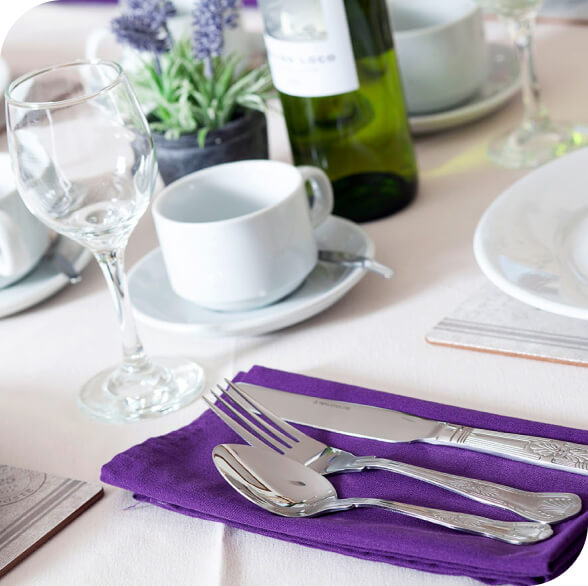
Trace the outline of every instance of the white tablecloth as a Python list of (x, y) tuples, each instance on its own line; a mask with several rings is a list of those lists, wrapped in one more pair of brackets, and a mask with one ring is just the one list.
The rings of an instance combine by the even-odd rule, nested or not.
[[(418, 198), (410, 208), (392, 217), (363, 226), (376, 243), (378, 259), (396, 269), (396, 277), (390, 282), (368, 274), (348, 295), (324, 313), (288, 329), (263, 336), (203, 339), (138, 325), (148, 352), (194, 355), (204, 367), (209, 385), (259, 364), (461, 406), (574, 427), (588, 428), (586, 369), (431, 346), (423, 340), (426, 332), (484, 282), (471, 251), (475, 225), (488, 204), (523, 173), (495, 168), (485, 160), (485, 146), (491, 136), (515, 124), (522, 111), (516, 98), (498, 113), (465, 127), (415, 140), (422, 180)], [(332, 585), (474, 586), (474, 580), (428, 574), (301, 547), (175, 514), (152, 506), (134, 506), (128, 493), (107, 486), (104, 498), (8, 574), (3, 585), (199, 584), (209, 586)], [(188, 423), (205, 409), (201, 401), (163, 419), (113, 427), (86, 418), (75, 405), (78, 388), (89, 376), (119, 359), (119, 335), (112, 303), (96, 265), (86, 268), (82, 283), (29, 310), (0, 321), (0, 462), (96, 482), (103, 463), (125, 448)], [(89, 30), (108, 21), (114, 8), (49, 4), (34, 9), (13, 26), (1, 51), (15, 74), (48, 64), (83, 56), (83, 42)], [(588, 122), (588, 28), (542, 23), (537, 34), (537, 59), (545, 100), (555, 118)], [(145, 215), (133, 235), (127, 252), (129, 268), (157, 244), (150, 215)], [(282, 160), (289, 157), (283, 122), (275, 115), (271, 121), (271, 155)], [(588, 568), (588, 551), (554, 584), (580, 584)]]

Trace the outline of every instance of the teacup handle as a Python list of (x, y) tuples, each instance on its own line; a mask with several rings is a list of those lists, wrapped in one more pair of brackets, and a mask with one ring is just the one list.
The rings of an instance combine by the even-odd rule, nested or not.
[(301, 174), (304, 182), (309, 182), (313, 193), (313, 197), (310, 203), (310, 215), (312, 226), (315, 227), (322, 223), (331, 213), (333, 209), (334, 203), (333, 191), (331, 183), (326, 173), (317, 167), (309, 166), (299, 166), (297, 168)]
[(17, 272), (22, 263), (24, 253), (21, 240), (19, 236), (18, 227), (10, 216), (2, 210), (0, 210), (0, 276), (9, 276)]
[(112, 34), (108, 28), (105, 27), (96, 29), (90, 33), (86, 41), (85, 50), (85, 55), (86, 59), (90, 60), (94, 60), (99, 59), (99, 48), (103, 41), (107, 38)]

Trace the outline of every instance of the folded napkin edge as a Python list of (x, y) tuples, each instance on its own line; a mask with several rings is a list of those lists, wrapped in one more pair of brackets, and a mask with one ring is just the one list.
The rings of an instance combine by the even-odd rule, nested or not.
[[(304, 546), (332, 552), (350, 556), (370, 561), (376, 561), (424, 571), (434, 571), (424, 567), (440, 569), (435, 573), (448, 575), (445, 569), (455, 572), (449, 575), (465, 575), (473, 577), (475, 573), (482, 582), (484, 578), (495, 580), (506, 580), (506, 582), (485, 582), (493, 584), (525, 585), (541, 583), (561, 574), (573, 563), (582, 550), (585, 539), (585, 535), (575, 543), (577, 550), (571, 547), (567, 549), (561, 560), (567, 567), (562, 569), (559, 564), (550, 571), (532, 577), (523, 572), (510, 571), (503, 573), (493, 571), (489, 568), (482, 568), (479, 564), (470, 566), (465, 564), (457, 564), (444, 560), (435, 560), (430, 557), (408, 556), (400, 553), (392, 554), (388, 551), (375, 549), (354, 548), (336, 543), (330, 545), (318, 540), (314, 540), (265, 528), (219, 517), (212, 514), (185, 508), (152, 499), (144, 495), (134, 494), (133, 497), (137, 500), (206, 521), (217, 522), (241, 530), (261, 534), (267, 537), (295, 543)], [(519, 582), (513, 582), (513, 578), (523, 581)], [(382, 561), (382, 557), (386, 557), (386, 561)]]

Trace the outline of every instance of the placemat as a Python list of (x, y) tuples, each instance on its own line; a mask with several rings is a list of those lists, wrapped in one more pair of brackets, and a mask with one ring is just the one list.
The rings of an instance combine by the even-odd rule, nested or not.
[(102, 487), (77, 480), (59, 477), (51, 474), (4, 465), (0, 465), (0, 578), (25, 557), (37, 548), (100, 498), (103, 493)]
[(488, 282), (450, 314), (439, 322), (426, 336), (428, 343), (468, 349), (588, 367), (588, 329), (585, 321), (546, 312), (523, 303), (507, 295)]

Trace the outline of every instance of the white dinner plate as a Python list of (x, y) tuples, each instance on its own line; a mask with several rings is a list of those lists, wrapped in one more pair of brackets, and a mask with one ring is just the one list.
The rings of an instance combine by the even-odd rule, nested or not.
[(494, 111), (507, 102), (518, 90), (520, 86), (520, 76), (517, 58), (512, 48), (497, 43), (488, 43), (488, 56), (489, 62), (487, 78), (480, 90), (466, 102), (450, 110), (424, 115), (409, 115), (409, 122), (412, 133), (416, 135), (440, 131), (462, 125), (480, 118)]
[[(56, 268), (48, 257), (43, 257), (39, 264), (27, 276), (10, 286), (0, 289), (0, 318), (13, 314), (33, 306), (55, 294), (69, 283), (69, 278)], [(59, 237), (52, 250), (60, 254), (72, 264), (79, 274), (91, 260), (92, 254), (81, 246), (67, 238)]]
[(584, 148), (539, 168), (515, 183), (493, 202), (481, 218), (474, 235), (474, 250), (477, 261), (485, 275), (496, 285), (514, 298), (541, 309), (571, 317), (588, 320), (588, 149)]
[[(363, 278), (365, 270), (357, 268), (345, 268), (339, 265), (319, 262), (304, 282), (298, 289), (282, 300), (266, 307), (242, 312), (219, 312), (206, 309), (176, 295), (170, 286), (160, 249), (158, 248), (149, 253), (134, 266), (129, 274), (130, 298), (139, 318), (148, 324), (173, 331), (182, 331), (204, 336), (257, 335), (280, 329), (302, 321), (322, 311), (333, 304)], [(341, 250), (372, 257), (374, 253), (374, 246), (368, 235), (357, 225), (342, 218), (331, 216), (315, 230), (320, 248)]]

